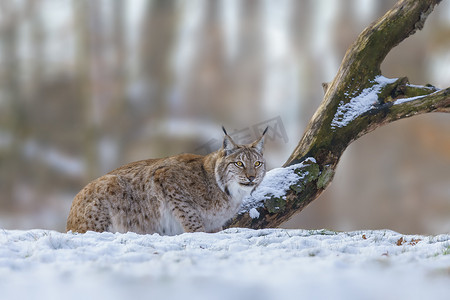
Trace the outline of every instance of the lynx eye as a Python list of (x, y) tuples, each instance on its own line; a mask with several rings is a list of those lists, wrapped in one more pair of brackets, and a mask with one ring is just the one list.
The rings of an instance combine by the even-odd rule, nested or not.
[(236, 163), (235, 161), (235, 165), (239, 167), (243, 167), (243, 163), (241, 161), (237, 161)]
[(254, 164), (255, 167), (259, 167), (263, 164), (259, 161), (256, 161)]

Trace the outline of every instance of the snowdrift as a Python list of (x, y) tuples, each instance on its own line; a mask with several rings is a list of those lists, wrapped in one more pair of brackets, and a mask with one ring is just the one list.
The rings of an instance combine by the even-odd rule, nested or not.
[(99, 233), (76, 234), (42, 230), (17, 231), (11, 230), (0, 231), (0, 299), (259, 299), (448, 299), (450, 292), (450, 235), (428, 236), (407, 236), (389, 230), (345, 232), (269, 229), (261, 230), (239, 229), (229, 229), (215, 234), (191, 233), (175, 236)]

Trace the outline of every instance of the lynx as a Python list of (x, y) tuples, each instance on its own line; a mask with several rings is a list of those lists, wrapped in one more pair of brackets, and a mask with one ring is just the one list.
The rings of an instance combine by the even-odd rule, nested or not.
[(266, 171), (263, 155), (264, 136), (267, 128), (259, 139), (250, 144), (242, 145), (236, 144), (223, 128), (225, 134), (222, 148), (205, 156), (189, 154), (185, 154), (164, 158), (139, 161), (125, 165), (89, 183), (74, 198), (67, 221), (67, 231), (83, 233), (87, 231), (97, 231), (149, 233), (158, 233), (162, 235), (174, 235), (186, 232), (216, 232), (221, 230), (223, 225), (237, 213), (244, 197), (248, 195), (261, 183)]

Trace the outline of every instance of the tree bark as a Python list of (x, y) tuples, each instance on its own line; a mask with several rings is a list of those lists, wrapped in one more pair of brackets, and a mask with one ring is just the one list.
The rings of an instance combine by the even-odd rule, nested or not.
[[(388, 79), (381, 76), (380, 66), (391, 49), (423, 27), (426, 19), (440, 0), (400, 0), (385, 15), (365, 29), (347, 51), (336, 76), (331, 83), (323, 85), (325, 92), (324, 99), (310, 121), (301, 140), (283, 167), (296, 165), (295, 173), (299, 175), (299, 180), (290, 187), (281, 198), (266, 194), (262, 203), (246, 206), (246, 211), (242, 212), (231, 221), (229, 227), (246, 227), (253, 228), (276, 227), (300, 211), (319, 196), (332, 180), (340, 157), (351, 142), (381, 126), (397, 120), (429, 112), (450, 112), (450, 88), (440, 90), (432, 86), (421, 86), (411, 85), (406, 77), (395, 79)], [(260, 215), (252, 218), (248, 212), (255, 208)]]

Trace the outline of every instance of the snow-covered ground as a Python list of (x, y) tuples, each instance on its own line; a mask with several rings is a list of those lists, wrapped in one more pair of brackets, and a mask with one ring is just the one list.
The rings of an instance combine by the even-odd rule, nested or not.
[(229, 229), (215, 234), (198, 233), (175, 236), (99, 233), (75, 234), (41, 230), (20, 231), (8, 230), (0, 231), (0, 299), (259, 299), (450, 299), (450, 235), (427, 236), (408, 236), (390, 231), (366, 231), (338, 233), (324, 230), (315, 231), (274, 229), (255, 230), (243, 229)]

